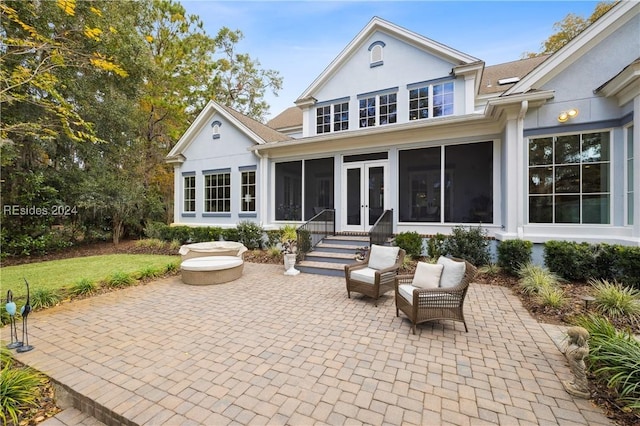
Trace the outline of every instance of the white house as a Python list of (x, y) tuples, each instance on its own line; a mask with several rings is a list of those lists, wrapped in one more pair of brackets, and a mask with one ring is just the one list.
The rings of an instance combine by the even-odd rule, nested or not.
[(383, 211), (393, 209), (393, 232), (416, 231), (421, 234), (448, 233), (454, 225), (482, 225), (496, 240), (522, 238), (538, 243), (554, 239), (640, 245), (640, 11), (640, 2), (621, 2), (555, 54), (490, 66), (479, 59), (378, 18), (373, 18), (295, 101), (295, 105), (264, 125), (211, 101), (173, 148), (167, 159), (175, 168), (175, 224), (233, 226), (243, 220), (255, 221), (270, 229), (286, 223), (303, 223), (325, 208), (335, 209), (337, 232), (367, 232)]

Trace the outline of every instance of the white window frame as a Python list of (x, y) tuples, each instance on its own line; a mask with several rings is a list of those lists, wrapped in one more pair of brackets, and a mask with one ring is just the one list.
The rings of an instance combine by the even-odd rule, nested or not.
[(625, 175), (625, 203), (626, 207), (625, 212), (626, 218), (624, 223), (628, 226), (634, 226), (634, 218), (637, 214), (634, 210), (635, 196), (637, 196), (637, 190), (634, 186), (634, 181), (635, 177), (634, 173), (638, 173), (638, 171), (634, 170), (634, 158), (640, 153), (634, 152), (634, 142), (633, 137), (634, 125), (630, 124), (624, 128)]
[[(449, 80), (443, 81), (428, 82), (408, 85), (408, 120), (411, 121), (454, 115), (455, 109), (455, 84), (454, 80)], [(443, 91), (446, 85), (451, 85), (451, 91), (452, 103), (436, 105), (436, 96), (441, 97), (450, 92), (445, 92), (441, 95), (435, 95), (435, 87), (443, 86)], [(427, 89), (427, 108), (420, 108), (419, 102), (426, 98), (418, 96), (415, 100), (411, 98), (411, 92), (415, 90), (419, 93), (423, 89)], [(447, 114), (443, 113), (435, 116), (434, 112), (435, 108), (440, 106), (444, 107), (446, 105), (451, 105), (451, 112)], [(427, 110), (427, 117), (420, 117), (420, 111), (425, 109)], [(418, 108), (411, 108), (411, 102), (414, 100), (418, 102)], [(413, 118), (411, 117), (412, 112), (416, 112), (417, 117)]]
[[(191, 174), (183, 175), (183, 194), (182, 213), (195, 213), (196, 209), (196, 178), (195, 173)], [(189, 203), (189, 207), (193, 206), (192, 210), (186, 208)], [(190, 184), (187, 183), (188, 180)], [(189, 194), (186, 193), (189, 192)]]
[[(203, 213), (231, 213), (231, 174), (229, 170), (224, 170), (222, 171), (209, 171), (203, 172), (204, 188), (204, 200)], [(223, 185), (214, 185), (208, 184), (207, 179), (214, 176), (223, 177)], [(223, 202), (223, 209), (219, 210), (217, 207), (219, 202)], [(220, 197), (217, 194), (221, 188), (224, 196)], [(224, 183), (225, 177), (228, 178), (229, 185)], [(209, 209), (214, 205), (216, 209)], [(228, 193), (228, 198), (224, 195)], [(228, 205), (228, 209), (224, 208)]]
[[(249, 170), (240, 170), (241, 183), (240, 188), (241, 188), (240, 195), (240, 213), (255, 213), (257, 208), (257, 174), (255, 169), (251, 169)], [(249, 174), (253, 174), (253, 183), (245, 183), (245, 176), (251, 175)], [(254, 209), (248, 209), (247, 205), (253, 201)], [(253, 197), (251, 194), (250, 188), (253, 188)]]

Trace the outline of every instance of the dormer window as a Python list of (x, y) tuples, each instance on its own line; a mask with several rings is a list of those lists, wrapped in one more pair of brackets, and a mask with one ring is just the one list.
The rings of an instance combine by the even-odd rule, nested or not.
[(383, 50), (386, 45), (383, 41), (376, 41), (370, 45), (368, 49), (370, 52), (370, 66), (371, 68), (383, 65)]
[(216, 120), (217, 121), (212, 122), (211, 126), (212, 128), (212, 137), (214, 140), (220, 138), (220, 128), (222, 124), (221, 122)]

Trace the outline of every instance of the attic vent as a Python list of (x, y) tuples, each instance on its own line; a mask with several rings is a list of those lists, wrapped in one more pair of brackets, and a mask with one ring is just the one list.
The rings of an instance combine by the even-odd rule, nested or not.
[(220, 126), (223, 124), (219, 121), (217, 120), (211, 123), (212, 130), (212, 135), (213, 139), (219, 139), (220, 137)]
[(515, 83), (521, 80), (520, 79), (519, 77), (511, 77), (509, 78), (499, 79), (498, 82), (499, 85), (505, 85)]
[(375, 67), (383, 65), (383, 48), (387, 45), (381, 41), (376, 41), (371, 44), (368, 49), (370, 52), (370, 67)]

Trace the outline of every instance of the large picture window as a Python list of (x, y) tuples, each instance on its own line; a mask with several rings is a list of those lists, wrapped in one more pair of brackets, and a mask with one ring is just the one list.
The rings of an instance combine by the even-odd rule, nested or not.
[(183, 188), (183, 212), (188, 213), (195, 212), (196, 208), (195, 209), (196, 203), (195, 199), (196, 193), (195, 185), (196, 179), (195, 174), (190, 175), (185, 175), (183, 178), (184, 185)]
[(610, 223), (610, 138), (608, 132), (600, 132), (537, 138), (529, 140), (529, 223), (577, 223), (606, 224)]
[(493, 142), (479, 143), (445, 146), (400, 151), (399, 156), (399, 221), (404, 222), (492, 223), (493, 222)]
[(231, 179), (230, 172), (207, 172), (204, 176), (204, 188), (205, 192), (204, 203), (205, 201), (204, 212), (209, 213), (229, 213), (231, 210)]
[(256, 171), (254, 170), (241, 171), (241, 212), (256, 212)]

